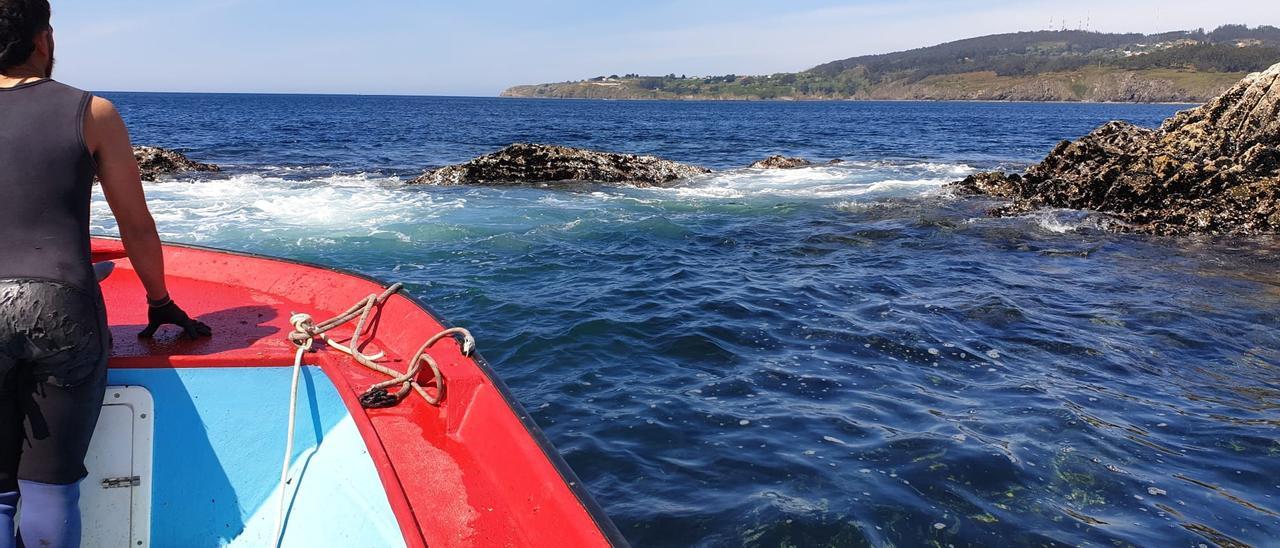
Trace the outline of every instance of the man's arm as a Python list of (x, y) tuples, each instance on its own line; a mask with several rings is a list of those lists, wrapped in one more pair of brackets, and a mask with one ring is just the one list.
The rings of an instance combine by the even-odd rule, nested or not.
[(89, 106), (85, 122), (85, 140), (90, 152), (96, 159), (101, 187), (117, 223), (122, 240), (131, 261), (146, 291), (148, 300), (159, 301), (167, 297), (161, 243), (154, 220), (147, 205), (138, 167), (133, 155), (129, 135), (122, 119), (111, 102), (95, 96)]
[(209, 336), (209, 327), (191, 319), (173, 303), (166, 286), (162, 248), (154, 220), (147, 205), (139, 171), (133, 152), (126, 126), (114, 106), (105, 99), (93, 97), (87, 110), (84, 125), (85, 144), (97, 162), (97, 171), (103, 192), (116, 220), (125, 249), (138, 276), (144, 286), (149, 304), (149, 324), (140, 335), (150, 337), (161, 324), (171, 323), (182, 327), (189, 337)]

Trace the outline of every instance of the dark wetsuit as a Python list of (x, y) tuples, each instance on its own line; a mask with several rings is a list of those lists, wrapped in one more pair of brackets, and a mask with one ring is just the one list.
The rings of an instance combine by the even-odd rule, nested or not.
[(86, 473), (83, 462), (104, 395), (110, 341), (101, 294), (91, 266), (88, 231), (91, 189), (96, 166), (83, 138), (84, 115), (92, 95), (54, 81), (43, 80), (0, 90), (0, 492), (14, 491), (18, 480), (64, 485), (81, 480)]

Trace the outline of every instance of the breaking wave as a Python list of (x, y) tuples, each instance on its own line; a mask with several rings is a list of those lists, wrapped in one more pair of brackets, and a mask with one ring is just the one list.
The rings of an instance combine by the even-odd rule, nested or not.
[[(549, 217), (559, 224), (600, 217), (600, 208), (612, 208), (617, 216), (631, 216), (639, 211), (656, 214), (743, 199), (761, 206), (780, 201), (805, 200), (840, 204), (925, 196), (975, 169), (963, 164), (919, 163), (849, 162), (840, 165), (781, 170), (742, 169), (719, 172), (690, 179), (671, 187), (646, 189), (604, 185), (571, 186), (563, 190), (526, 187), (419, 187), (407, 185), (402, 177), (367, 173), (335, 174), (299, 179), (309, 169), (274, 167), (257, 172), (215, 177), (179, 177), (145, 186), (154, 214), (166, 238), (201, 242), (217, 239), (216, 233), (244, 231), (303, 237), (312, 232), (324, 232), (328, 237), (386, 235), (390, 226), (436, 222), (474, 223), (483, 210), (491, 220), (536, 226), (538, 218)], [(97, 193), (93, 205), (93, 231), (114, 234), (116, 230), (105, 200)], [(565, 211), (582, 213), (574, 219), (561, 219)], [(398, 238), (412, 237), (393, 229), (389, 233)]]
[(924, 195), (977, 170), (972, 167), (962, 164), (922, 163), (846, 162), (835, 165), (773, 170), (743, 169), (716, 173), (695, 178), (666, 190), (680, 197), (734, 199), (765, 197), (792, 199), (875, 199)]

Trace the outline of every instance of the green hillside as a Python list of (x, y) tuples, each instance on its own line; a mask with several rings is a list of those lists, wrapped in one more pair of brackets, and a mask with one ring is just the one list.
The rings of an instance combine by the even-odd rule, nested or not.
[(502, 94), (511, 97), (648, 99), (930, 99), (1105, 101), (1202, 101), (1223, 91), (1246, 73), (1261, 70), (1280, 61), (1280, 27), (1229, 25), (1210, 31), (1179, 31), (1152, 35), (1099, 33), (1074, 30), (1022, 32), (978, 37), (907, 51), (855, 57), (826, 63), (802, 72), (750, 76), (728, 75), (691, 77), (686, 75), (644, 76), (636, 74), (602, 76), (580, 81), (512, 87)]

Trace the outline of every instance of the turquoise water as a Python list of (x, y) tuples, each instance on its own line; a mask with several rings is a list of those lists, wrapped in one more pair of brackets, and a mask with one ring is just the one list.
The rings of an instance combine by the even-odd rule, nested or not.
[[(1109, 118), (1154, 126), (1177, 106), (956, 103), (677, 103), (433, 98), (108, 94), (121, 107), (138, 143), (177, 147), (229, 169), (147, 186), (152, 206), (166, 239), (310, 260), (403, 282), (440, 312), (476, 333), (480, 347), (631, 541), (639, 545), (975, 545), (1018, 544), (1267, 545), (1280, 534), (1280, 483), (1275, 477), (1280, 417), (1280, 283), (1276, 239), (1160, 238), (1111, 234), (1104, 217), (1065, 210), (997, 220), (983, 214), (993, 201), (952, 197), (941, 185), (980, 169), (1023, 166)], [(719, 170), (668, 189), (635, 189), (585, 184), (564, 188), (419, 188), (402, 184), (423, 168), (463, 160), (515, 141), (536, 141), (657, 154)], [(767, 172), (740, 168), (773, 152), (848, 160), (842, 165)], [(93, 205), (95, 231), (115, 231), (101, 198)]]

